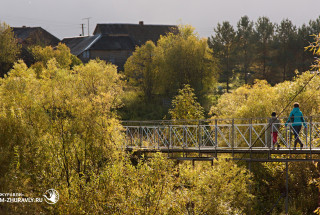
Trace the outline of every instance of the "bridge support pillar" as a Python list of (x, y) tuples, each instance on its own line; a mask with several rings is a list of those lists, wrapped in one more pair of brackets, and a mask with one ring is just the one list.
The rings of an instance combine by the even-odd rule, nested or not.
[(285, 211), (286, 215), (288, 215), (288, 162), (286, 162), (286, 191), (285, 206)]

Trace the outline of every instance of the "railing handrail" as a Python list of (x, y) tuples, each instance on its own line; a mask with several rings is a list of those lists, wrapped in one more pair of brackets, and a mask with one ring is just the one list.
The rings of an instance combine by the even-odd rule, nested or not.
[[(131, 124), (129, 123), (141, 125), (148, 124), (156, 124), (154, 125), (164, 124), (168, 125), (169, 124), (175, 125), (184, 123), (188, 124), (189, 123), (193, 123), (193, 122), (198, 124), (214, 122), (217, 121), (217, 122), (222, 121), (247, 121), (266, 120), (273, 119), (270, 117), (258, 117), (254, 118), (219, 118), (199, 119), (186, 119), (166, 120), (146, 120), (142, 121), (132, 120), (124, 120), (120, 122), (123, 124)], [(303, 116), (306, 122), (311, 118), (320, 118), (320, 115), (316, 115), (312, 116)], [(276, 117), (280, 120), (286, 120), (290, 117), (288, 116), (286, 117)], [(243, 124), (256, 124), (254, 123), (240, 123)], [(300, 116), (296, 116), (293, 118), (300, 118)]]

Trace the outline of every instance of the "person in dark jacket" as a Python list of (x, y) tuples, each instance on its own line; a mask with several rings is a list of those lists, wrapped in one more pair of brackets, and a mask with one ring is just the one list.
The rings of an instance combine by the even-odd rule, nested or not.
[(295, 138), (294, 145), (294, 149), (295, 149), (298, 142), (299, 142), (301, 150), (303, 147), (303, 145), (299, 137), (299, 133), (302, 127), (302, 123), (306, 129), (307, 127), (307, 126), (304, 119), (303, 115), (299, 108), (299, 103), (295, 102), (297, 103), (294, 103), (294, 107), (290, 114), (288, 119), (286, 123), (285, 124), (287, 127), (288, 123), (292, 123), (292, 126)]

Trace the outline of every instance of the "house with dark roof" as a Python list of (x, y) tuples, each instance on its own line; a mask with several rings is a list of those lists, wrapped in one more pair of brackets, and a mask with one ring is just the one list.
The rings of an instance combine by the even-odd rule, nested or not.
[(43, 47), (46, 46), (53, 46), (51, 47), (57, 46), (60, 41), (60, 39), (59, 39), (44, 29), (40, 27), (28, 27), (25, 26), (21, 27), (13, 27), (12, 29), (14, 33), (14, 34), (18, 41), (22, 46), (21, 55), (20, 57), (29, 65), (33, 63), (33, 59), (32, 55), (29, 51), (28, 48), (34, 46), (39, 45)]
[(135, 49), (135, 47), (143, 45), (146, 41), (150, 40), (156, 43), (160, 36), (175, 31), (178, 27), (171, 25), (145, 25), (142, 21), (137, 24), (97, 24), (97, 25), (92, 36), (80, 37), (66, 38), (62, 40), (70, 49), (72, 54), (74, 54), (84, 62), (88, 62), (89, 60), (98, 58), (117, 65), (121, 71), (127, 59)]
[(128, 36), (112, 36), (106, 35), (98, 34), (93, 36), (66, 38), (61, 41), (66, 44), (70, 49), (72, 54), (76, 55), (80, 59), (84, 62), (88, 62), (91, 59), (96, 59), (98, 58), (107, 62), (110, 62), (116, 65), (122, 69), (124, 64), (135, 48), (135, 44), (132, 39)]
[(154, 41), (152, 42), (156, 43), (160, 37), (160, 35), (164, 35), (170, 32), (177, 30), (177, 27), (173, 25), (145, 25), (142, 20), (141, 22), (140, 20), (139, 24), (97, 24), (93, 34), (95, 35), (98, 34), (104, 34), (116, 36), (127, 35), (131, 37), (134, 41), (136, 45), (142, 45), (149, 40)]

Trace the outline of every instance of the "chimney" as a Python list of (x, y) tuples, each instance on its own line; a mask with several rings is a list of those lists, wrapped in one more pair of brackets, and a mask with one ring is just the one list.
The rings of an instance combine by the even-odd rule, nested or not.
[(144, 22), (143, 21), (139, 21), (139, 25), (142, 26), (144, 25)]

